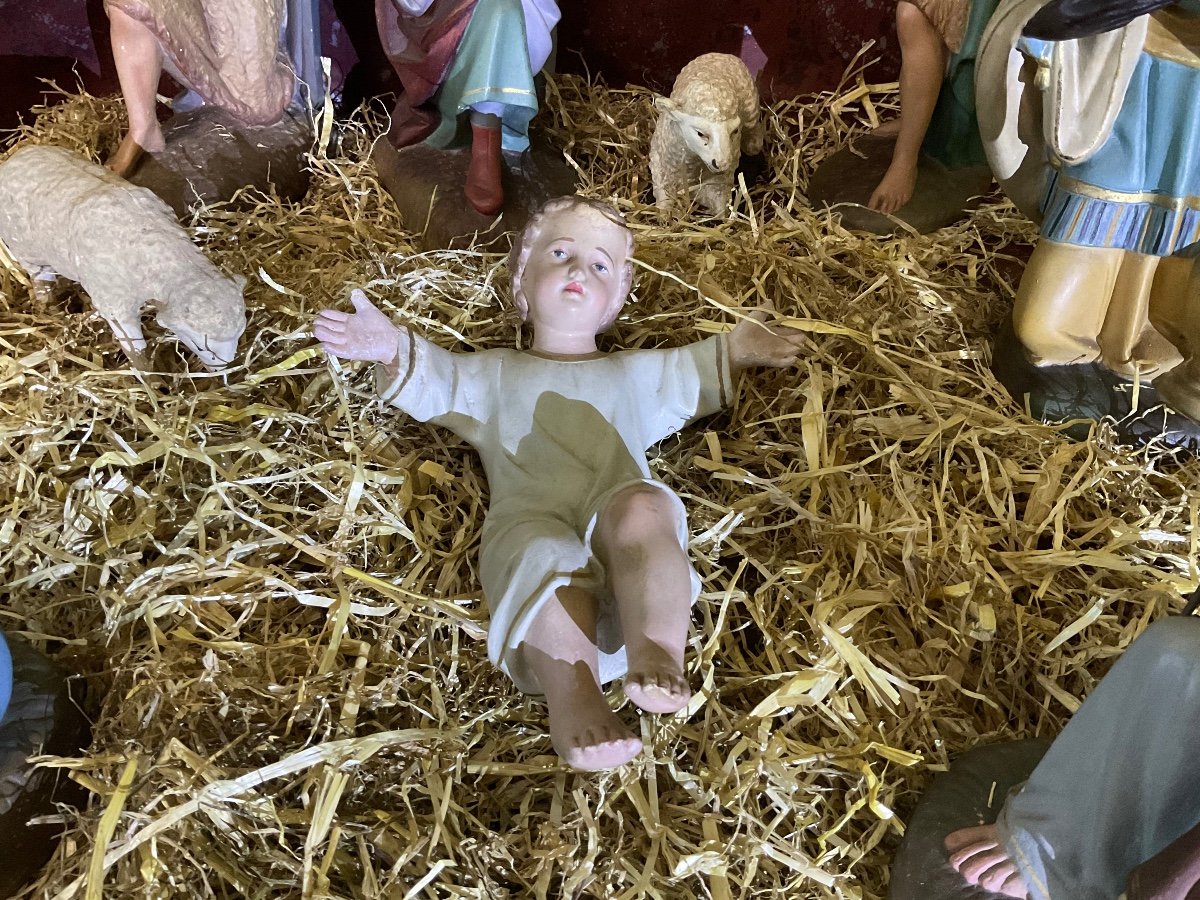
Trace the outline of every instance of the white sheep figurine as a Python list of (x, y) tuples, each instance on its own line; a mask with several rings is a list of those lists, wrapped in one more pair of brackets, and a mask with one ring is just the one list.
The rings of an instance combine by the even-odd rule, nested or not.
[(171, 209), (148, 189), (138, 187), (65, 149), (32, 144), (18, 149), (0, 164), (0, 238), (12, 258), (27, 271), (36, 284), (62, 276), (79, 283), (112, 329), (120, 345), (134, 365), (145, 365), (141, 312), (145, 305), (154, 300), (158, 321), (190, 349), (207, 368), (221, 368), (233, 361), (246, 320), (243, 296), (244, 278), (226, 276), (202, 254), (176, 220)]
[(711, 53), (699, 56), (684, 67), (676, 79), (670, 98), (656, 97), (655, 105), (659, 112), (650, 150), (651, 176), (657, 207), (669, 212), (684, 195), (693, 195), (698, 206), (716, 215), (727, 215), (736, 171), (742, 152), (753, 155), (761, 152), (764, 135), (757, 89), (746, 65), (734, 55)]

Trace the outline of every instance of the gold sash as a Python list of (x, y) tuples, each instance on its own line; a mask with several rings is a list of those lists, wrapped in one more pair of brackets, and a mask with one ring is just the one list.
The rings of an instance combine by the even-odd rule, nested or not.
[(1194, 68), (1200, 68), (1200, 15), (1185, 13), (1178, 4), (1158, 11), (1151, 16), (1144, 50), (1150, 55)]

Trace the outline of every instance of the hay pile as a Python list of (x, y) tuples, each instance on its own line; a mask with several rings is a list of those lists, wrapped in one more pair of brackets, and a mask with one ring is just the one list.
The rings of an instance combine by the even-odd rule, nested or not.
[[(1055, 731), (1117, 653), (1196, 582), (1197, 463), (1072, 441), (1025, 419), (987, 371), (988, 335), (1007, 310), (1019, 271), (1011, 256), (1034, 230), (1003, 202), (933, 236), (865, 240), (805, 208), (802, 191), (811, 168), (890, 96), (861, 85), (811, 104), (779, 105), (770, 116), (769, 180), (742, 193), (733, 222), (664, 222), (645, 204), (651, 97), (563, 79), (551, 88), (549, 128), (577, 165), (589, 193), (616, 198), (637, 229), (641, 267), (635, 295), (607, 347), (682, 344), (733, 322), (725, 307), (769, 302), (813, 335), (814, 353), (794, 370), (747, 376), (735, 407), (668, 440), (653, 453), (653, 470), (686, 499), (703, 586), (687, 659), (696, 696), (684, 715), (639, 720), (648, 753), (637, 764), (599, 777), (566, 771), (552, 754), (540, 702), (518, 694), (487, 662), (475, 554), (488, 491), (477, 458), (453, 437), (378, 407), (367, 371), (323, 359), (307, 334), (312, 314), (357, 286), (447, 348), (511, 346), (518, 333), (500, 257), (463, 251), (420, 254), (370, 171), (364, 139), (348, 131), (339, 158), (315, 157), (312, 195), (296, 207), (262, 196), (248, 213), (206, 208), (194, 220), (197, 237), (220, 267), (250, 276), (244, 364), (226, 380), (204, 374), (167, 340), (157, 342), (154, 375), (130, 372), (105, 325), (76, 299), (37, 309), (17, 273), (0, 268), (0, 384), (1, 626), (28, 635), (86, 678), (96, 741), (82, 758), (51, 760), (94, 793), (35, 890), (45, 897), (696, 897), (881, 898), (902, 823), (930, 774), (971, 744)], [(20, 137), (105, 153), (117, 139), (119, 103), (71, 96)]]

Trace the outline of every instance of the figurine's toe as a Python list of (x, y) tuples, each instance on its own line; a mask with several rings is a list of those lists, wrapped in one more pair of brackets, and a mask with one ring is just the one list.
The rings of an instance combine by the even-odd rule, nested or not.
[(658, 670), (647, 672), (630, 672), (627, 676), (624, 685), (624, 691), (631, 701), (645, 711), (653, 713), (673, 713), (684, 707), (691, 697), (690, 687), (682, 673)]
[(642, 751), (642, 742), (622, 727), (611, 727), (599, 726), (586, 729), (562, 755), (565, 761), (574, 768), (587, 771), (604, 770), (626, 764), (636, 757)]

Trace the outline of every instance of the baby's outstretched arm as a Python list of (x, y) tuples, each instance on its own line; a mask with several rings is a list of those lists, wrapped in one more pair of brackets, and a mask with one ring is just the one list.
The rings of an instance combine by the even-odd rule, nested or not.
[(736, 326), (726, 339), (730, 368), (734, 372), (757, 366), (786, 367), (794, 364), (807, 341), (801, 332), (783, 325), (766, 325), (769, 310), (760, 309), (752, 312)]
[(327, 352), (340, 358), (378, 362), (391, 369), (396, 367), (401, 329), (391, 322), (367, 297), (361, 290), (356, 289), (350, 294), (355, 313), (348, 313), (331, 309), (322, 310), (314, 321), (314, 334)]

